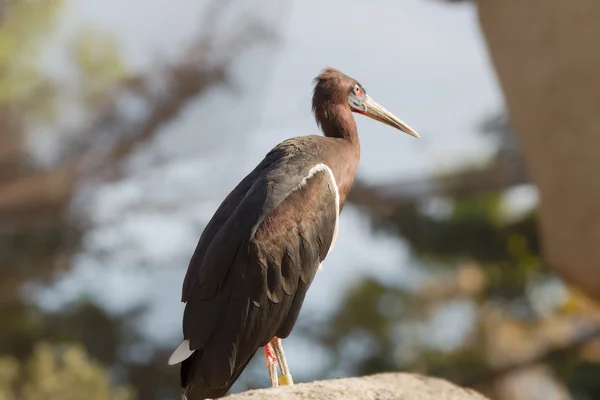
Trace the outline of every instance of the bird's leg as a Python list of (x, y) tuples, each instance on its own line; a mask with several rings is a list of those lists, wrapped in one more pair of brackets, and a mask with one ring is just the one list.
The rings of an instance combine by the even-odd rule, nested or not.
[(293, 381), (292, 376), (289, 369), (283, 348), (282, 343), (280, 338), (274, 337), (270, 343), (274, 349), (275, 355), (279, 363), (280, 369), (282, 374), (279, 378), (279, 384), (283, 386), (288, 385), (294, 385)]
[(278, 375), (277, 368), (278, 362), (276, 354), (270, 342), (264, 348), (264, 352), (268, 371), (270, 380), (270, 387), (275, 387), (279, 386), (278, 379)]

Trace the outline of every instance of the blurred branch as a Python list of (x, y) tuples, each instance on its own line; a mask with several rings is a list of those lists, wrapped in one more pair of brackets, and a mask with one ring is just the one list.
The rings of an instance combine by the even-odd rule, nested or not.
[(75, 179), (75, 171), (73, 167), (68, 165), (63, 167), (41, 172), (21, 179), (17, 179), (0, 186), (0, 220), (5, 224), (12, 225), (21, 222), (25, 222), (39, 214), (50, 215), (57, 213), (69, 200)]
[[(72, 197), (75, 185), (83, 178), (98, 177), (100, 172), (109, 172), (114, 177), (118, 172), (120, 162), (140, 145), (152, 139), (163, 125), (172, 120), (191, 100), (214, 86), (228, 82), (228, 70), (233, 60), (245, 52), (251, 51), (255, 45), (266, 42), (274, 36), (263, 25), (250, 18), (242, 23), (236, 33), (218, 42), (214, 29), (205, 29), (190, 47), (183, 60), (174, 65), (165, 66), (162, 70), (124, 80), (113, 93), (88, 126), (78, 130), (82, 134), (69, 136), (77, 138), (67, 145), (60, 164), (49, 170), (26, 175), (0, 185), (0, 220), (14, 224), (28, 224), (34, 214), (38, 217), (64, 209)], [(205, 27), (213, 26), (222, 16), (226, 2), (214, 0), (205, 17)], [(125, 113), (124, 100), (141, 101), (146, 116), (134, 120)], [(110, 176), (104, 175), (104, 180)]]

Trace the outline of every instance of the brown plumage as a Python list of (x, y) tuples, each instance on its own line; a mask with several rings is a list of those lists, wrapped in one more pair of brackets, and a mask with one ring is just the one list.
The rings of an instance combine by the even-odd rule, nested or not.
[(372, 100), (357, 81), (330, 67), (316, 77), (312, 105), (315, 117), (325, 136), (310, 135), (286, 140), (271, 150), (253, 171), (249, 173), (225, 199), (205, 229), (190, 262), (183, 286), (182, 301), (186, 303), (183, 321), (184, 343), (174, 353), (170, 362), (181, 363), (181, 384), (183, 397), (192, 400), (224, 396), (259, 348), (267, 345), (274, 337), (287, 338), (292, 331), (308, 289), (320, 265), (330, 250), (337, 234), (338, 218), (353, 182), (360, 156), (360, 148), (356, 125), (352, 112), (364, 114), (415, 136), (413, 131)]

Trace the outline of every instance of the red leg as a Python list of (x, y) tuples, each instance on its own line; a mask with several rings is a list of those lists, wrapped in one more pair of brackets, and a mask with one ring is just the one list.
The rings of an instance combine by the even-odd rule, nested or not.
[(264, 348), (264, 352), (270, 380), (270, 387), (275, 387), (279, 386), (277, 369), (278, 365), (278, 361), (274, 350), (270, 342)]

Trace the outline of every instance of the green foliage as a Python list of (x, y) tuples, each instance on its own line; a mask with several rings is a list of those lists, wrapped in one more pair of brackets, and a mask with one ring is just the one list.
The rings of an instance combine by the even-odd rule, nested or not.
[(482, 367), (486, 362), (483, 356), (484, 355), (481, 346), (475, 345), (464, 349), (460, 349), (452, 353), (437, 351), (428, 351), (424, 352), (421, 358), (417, 360), (414, 364), (409, 366), (409, 370), (415, 370), (427, 375), (437, 376), (451, 381), (460, 383), (480, 373)]
[(332, 323), (334, 327), (328, 340), (332, 342), (336, 342), (353, 331), (362, 329), (370, 332), (380, 339), (384, 347), (389, 341), (389, 325), (390, 321), (379, 311), (379, 306), (382, 296), (390, 290), (378, 282), (371, 279), (366, 279), (350, 289), (343, 300), (347, 307), (345, 310), (336, 315)]
[(82, 399), (93, 400), (131, 400), (135, 399), (133, 391), (127, 387), (112, 385), (109, 373), (98, 363), (90, 359), (83, 348), (78, 345), (69, 345), (59, 347), (40, 342), (36, 347), (32, 356), (26, 363), (20, 363), (17, 359), (10, 357), (0, 358), (0, 400), (7, 400), (19, 399), (24, 400), (78, 400)]
[(531, 252), (538, 252), (539, 248), (536, 223), (534, 214), (528, 215), (519, 221), (503, 224), (499, 220), (498, 215), (499, 195), (485, 195), (477, 198), (461, 199), (453, 199), (453, 212), (449, 218), (442, 219), (431, 217), (420, 212), (417, 203), (396, 209), (392, 216), (384, 223), (384, 227), (408, 240), (415, 254), (426, 258), (431, 257), (440, 261), (449, 262), (471, 258), (483, 263), (496, 263), (507, 262), (514, 263), (520, 255), (514, 253), (515, 249), (511, 245), (513, 238), (520, 237), (524, 244)]
[(74, 45), (74, 60), (78, 68), (80, 84), (80, 93), (82, 104), (89, 106), (95, 106), (102, 102), (112, 90), (114, 85), (125, 77), (125, 70), (117, 41), (113, 38), (108, 36), (104, 33), (91, 30), (88, 30), (79, 35)]
[(2, 5), (3, 17), (0, 23), (0, 109), (5, 108), (9, 109), (11, 118), (17, 118), (28, 124), (34, 124), (40, 122), (49, 123), (56, 116), (58, 105), (56, 97), (67, 89), (77, 91), (81, 101), (79, 105), (87, 107), (94, 107), (111, 97), (111, 90), (126, 74), (118, 44), (114, 38), (88, 28), (79, 34), (72, 47), (72, 59), (77, 77), (75, 87), (61, 87), (42, 67), (43, 48), (47, 43), (53, 29), (56, 18), (65, 3), (61, 0), (16, 0)]
[[(575, 400), (579, 400), (596, 399), (600, 398), (600, 380), (598, 380), (598, 376), (600, 376), (600, 363), (582, 362), (575, 362), (569, 372), (570, 373), (565, 374), (564, 378), (568, 387), (573, 394)], [(562, 368), (562, 365), (554, 365), (559, 368)]]
[(33, 1), (19, 0), (3, 3), (3, 16), (0, 26), (0, 109), (6, 107), (11, 110), (12, 118), (17, 113), (27, 112), (29, 121), (34, 122), (38, 120), (51, 118), (55, 112), (53, 99), (56, 89), (53, 80), (44, 73), (40, 66), (42, 54), (42, 46), (47, 42), (47, 38), (53, 27), (54, 21), (62, 5), (62, 0), (37, 0)]

